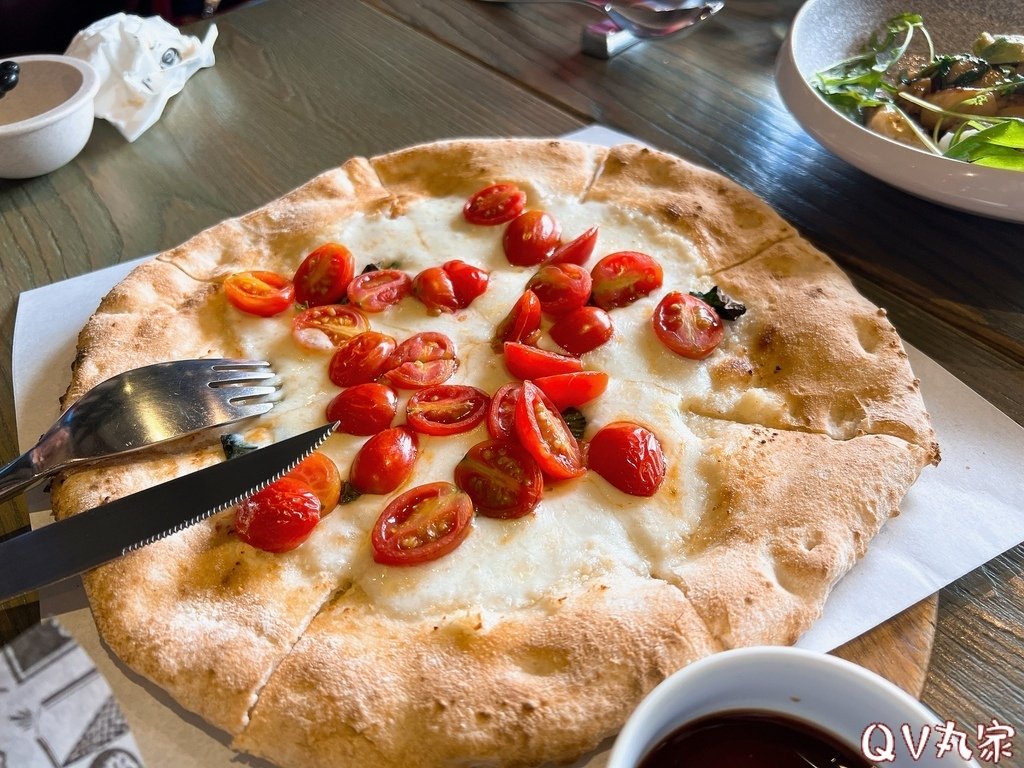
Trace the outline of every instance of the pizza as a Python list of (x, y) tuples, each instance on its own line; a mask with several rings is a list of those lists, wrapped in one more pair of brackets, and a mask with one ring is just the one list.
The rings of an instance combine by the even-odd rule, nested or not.
[[(700, 657), (740, 645), (794, 643), (820, 613), (831, 587), (853, 565), (938, 449), (907, 355), (885, 313), (858, 294), (842, 271), (759, 199), (721, 176), (635, 144), (606, 147), (552, 140), (464, 140), (418, 146), (371, 159), (355, 158), (251, 214), (223, 222), (138, 267), (106, 296), (82, 332), (65, 406), (104, 378), (147, 363), (199, 356), (269, 359), (280, 376), (282, 397), (271, 413), (240, 429), (239, 442), (264, 445), (335, 419), (340, 425), (314, 462), (237, 507), (88, 573), (84, 580), (96, 623), (109, 648), (129, 666), (231, 737), (236, 748), (284, 766), (534, 765), (575, 759), (615, 732), (643, 696), (667, 675)], [(108, 465), (69, 472), (53, 488), (54, 510), (60, 518), (226, 458), (219, 435), (202, 435)]]

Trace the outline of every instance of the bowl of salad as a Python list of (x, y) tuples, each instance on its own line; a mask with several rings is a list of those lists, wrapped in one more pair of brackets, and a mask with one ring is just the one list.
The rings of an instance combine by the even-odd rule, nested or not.
[(871, 175), (909, 193), (954, 208), (1009, 221), (1024, 222), (1024, 4), (1018, 0), (988, 0), (984, 3), (966, 3), (961, 0), (809, 0), (797, 15), (779, 55), (775, 76), (783, 101), (803, 128), (827, 149)]

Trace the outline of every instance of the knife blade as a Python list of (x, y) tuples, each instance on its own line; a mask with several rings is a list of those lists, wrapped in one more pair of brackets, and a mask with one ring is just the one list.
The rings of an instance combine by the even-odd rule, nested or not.
[(55, 582), (95, 567), (199, 522), (235, 504), (283, 476), (322, 443), (335, 430), (335, 423), (323, 426), (108, 503), (0, 543), (0, 601)]

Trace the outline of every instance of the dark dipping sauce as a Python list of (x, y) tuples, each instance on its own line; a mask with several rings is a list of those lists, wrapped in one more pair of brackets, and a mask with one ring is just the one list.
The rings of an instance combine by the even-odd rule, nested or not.
[(654, 747), (640, 762), (638, 768), (871, 768), (873, 764), (862, 755), (830, 734), (802, 721), (773, 713), (753, 711), (737, 711), (713, 714), (690, 722), (673, 732)]

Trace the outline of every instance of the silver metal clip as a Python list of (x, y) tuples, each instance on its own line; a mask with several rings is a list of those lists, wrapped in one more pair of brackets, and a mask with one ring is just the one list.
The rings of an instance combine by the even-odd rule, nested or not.
[(581, 49), (584, 54), (603, 59), (608, 59), (642, 41), (627, 31), (620, 28), (610, 19), (584, 26), (581, 37)]

